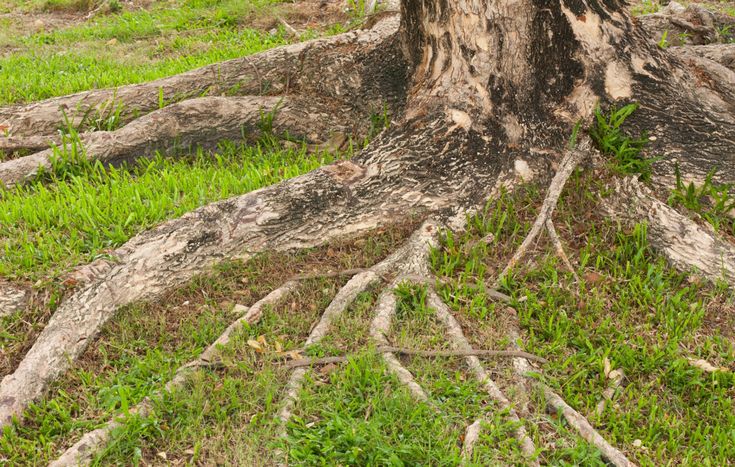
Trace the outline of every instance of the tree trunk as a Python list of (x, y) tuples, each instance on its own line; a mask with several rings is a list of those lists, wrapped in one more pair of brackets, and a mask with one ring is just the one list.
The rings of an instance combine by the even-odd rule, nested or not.
[[(719, 165), (718, 181), (735, 181), (735, 95), (723, 82), (732, 70), (707, 58), (689, 62), (658, 48), (639, 32), (618, 0), (402, 0), (399, 50), (394, 17), (377, 23), (378, 33), (360, 32), (302, 47), (293, 46), (259, 57), (269, 76), (287, 78), (272, 89), (283, 97), (299, 82), (299, 98), (326, 97), (354, 105), (363, 116), (380, 99), (386, 99), (400, 117), (357, 157), (263, 190), (207, 206), (142, 234), (115, 251), (116, 261), (81, 268), (88, 280), (62, 304), (20, 366), (0, 383), (0, 427), (9, 423), (79, 356), (115, 310), (135, 300), (155, 299), (216, 262), (237, 256), (250, 257), (258, 252), (317, 246), (334, 238), (383, 226), (410, 212), (435, 216), (448, 226), (504, 187), (533, 177), (548, 179), (561, 158), (575, 122), (589, 118), (597, 104), (638, 101), (642, 109), (630, 119), (634, 127), (652, 132), (652, 148), (663, 157), (656, 168), (654, 182), (665, 185), (676, 161), (687, 177), (700, 177)], [(250, 61), (227, 62), (228, 84), (257, 87)], [(691, 266), (693, 242), (685, 241), (676, 246), (676, 265)], [(48, 103), (32, 115), (47, 129), (59, 119)], [(143, 86), (125, 94), (146, 96), (146, 112), (151, 110), (155, 87)], [(330, 69), (320, 71), (317, 54), (330, 42), (340, 50), (321, 59)], [(726, 250), (724, 270), (735, 272), (735, 255)], [(22, 125), (22, 112), (0, 112), (15, 124)], [(650, 202), (639, 210), (647, 220), (656, 219)], [(96, 105), (111, 94), (103, 92), (86, 95)], [(727, 248), (712, 240), (712, 256)], [(668, 236), (676, 229), (650, 230)], [(190, 78), (186, 78), (187, 89), (197, 91)], [(197, 141), (195, 132), (187, 135), (187, 141)], [(681, 228), (682, 235), (696, 230)], [(94, 147), (101, 154), (107, 147)], [(33, 134), (26, 128), (18, 134)]]

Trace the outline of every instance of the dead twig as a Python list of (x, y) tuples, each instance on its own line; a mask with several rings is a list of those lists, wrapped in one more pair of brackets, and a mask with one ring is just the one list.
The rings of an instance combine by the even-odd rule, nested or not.
[[(482, 357), (495, 357), (506, 358), (519, 357), (534, 361), (541, 363), (546, 363), (547, 359), (522, 351), (513, 351), (485, 350), (481, 349), (475, 350), (423, 350), (386, 346), (381, 346), (376, 348), (379, 353), (393, 353), (403, 355), (430, 357), (465, 357), (469, 356)], [(323, 365), (348, 362), (349, 357), (345, 356), (332, 356), (334, 357), (312, 358), (306, 358), (288, 361), (283, 365), (287, 368), (294, 368)]]

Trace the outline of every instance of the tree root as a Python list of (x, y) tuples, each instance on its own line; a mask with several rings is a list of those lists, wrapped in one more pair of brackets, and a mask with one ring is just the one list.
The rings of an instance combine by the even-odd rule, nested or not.
[[(604, 459), (617, 467), (632, 467), (636, 465), (628, 460), (624, 454), (604, 439), (585, 418), (570, 406), (546, 384), (529, 375), (532, 368), (528, 360), (522, 357), (515, 357), (514, 362), (514, 370), (517, 376), (530, 382), (542, 390), (548, 406), (557, 412), (562, 414), (567, 421), (579, 434), (585, 440), (599, 449)], [(516, 325), (513, 325), (507, 332), (511, 342), (511, 349), (520, 350), (519, 343), (521, 339)]]
[[(0, 384), (0, 426), (7, 426), (13, 416), (19, 416), (28, 404), (41, 395), (49, 383), (69, 367), (118, 308), (131, 302), (156, 298), (163, 292), (179, 285), (217, 262), (230, 258), (249, 258), (261, 251), (303, 248), (323, 244), (334, 238), (350, 236), (391, 223), (395, 212), (422, 209), (402, 194), (413, 191), (410, 186), (402, 186), (399, 180), (381, 181), (381, 173), (368, 173), (364, 167), (351, 162), (340, 162), (258, 191), (206, 206), (137, 236), (111, 254), (115, 261), (97, 262), (81, 271), (89, 279), (61, 304), (13, 374), (6, 376)], [(431, 197), (433, 210), (456, 201), (449, 198), (438, 203)], [(376, 196), (384, 189), (387, 196)]]
[(608, 443), (586, 419), (569, 405), (549, 387), (541, 383), (537, 383), (543, 390), (548, 405), (558, 413), (561, 413), (567, 421), (585, 440), (599, 449), (603, 457), (609, 462), (617, 467), (630, 467), (635, 466), (622, 452)]
[[(538, 465), (536, 449), (533, 442), (528, 435), (518, 415), (510, 402), (486, 372), (476, 355), (470, 355), (474, 350), (465, 336), (460, 325), (453, 316), (449, 309), (434, 291), (430, 290), (428, 294), (428, 303), (436, 312), (437, 317), (444, 325), (455, 347), (468, 353), (465, 360), (477, 379), (481, 382), (489, 396), (504, 410), (508, 411), (507, 419), (519, 425), (514, 432), (524, 455), (532, 465)], [(471, 454), (472, 450), (472, 444), (478, 438), (470, 431), (471, 436), (466, 436), (462, 453)], [(479, 430), (479, 426), (474, 429)]]
[(694, 269), (714, 282), (723, 278), (731, 287), (735, 287), (735, 245), (720, 237), (709, 225), (702, 221), (701, 225), (654, 197), (652, 191), (633, 178), (614, 181), (612, 196), (603, 200), (603, 206), (611, 216), (621, 221), (637, 223), (644, 219), (647, 223), (648, 238), (652, 247), (669, 260), (672, 265), (682, 271), (690, 271)]
[(671, 2), (659, 12), (638, 17), (639, 22), (652, 40), (659, 43), (666, 33), (667, 42), (674, 45), (692, 44), (696, 45), (707, 44), (722, 40), (726, 41), (727, 37), (720, 37), (719, 31), (728, 26), (735, 25), (735, 19), (726, 15), (712, 12), (697, 4), (692, 4), (686, 7), (676, 2)]
[(557, 255), (562, 261), (567, 268), (573, 275), (578, 284), (580, 281), (575, 269), (568, 257), (561, 241), (557, 233), (551, 218), (546, 219), (546, 229), (551, 242), (555, 249)]
[(0, 150), (6, 154), (10, 154), (24, 152), (34, 152), (44, 150), (52, 146), (61, 144), (61, 137), (57, 135), (49, 136), (37, 136), (15, 137), (4, 137), (0, 134)]
[(11, 314), (21, 310), (26, 306), (31, 294), (25, 289), (6, 282), (0, 281), (0, 318)]
[(495, 283), (499, 283), (508, 273), (523, 257), (528, 249), (536, 239), (551, 217), (561, 194), (568, 179), (581, 161), (589, 152), (591, 144), (589, 138), (584, 138), (577, 148), (568, 150), (561, 161), (560, 166), (551, 183), (548, 189), (547, 194), (541, 207), (540, 212), (526, 237), (521, 244), (498, 277)]
[[(372, 284), (379, 280), (379, 276), (371, 270), (357, 274), (341, 288), (310, 333), (306, 341), (304, 349), (319, 342), (325, 337), (333, 321), (343, 313), (361, 292), (365, 291)], [(287, 392), (283, 400), (281, 409), (278, 416), (281, 422), (282, 437), (285, 437), (288, 420), (289, 421), (307, 370), (298, 366), (285, 365), (289, 368), (296, 368), (291, 374), (287, 386)]]
[[(242, 95), (287, 95), (297, 93), (306, 97), (335, 98), (366, 116), (371, 112), (382, 108), (386, 102), (391, 106), (402, 100), (402, 96), (383, 94), (380, 86), (373, 84), (385, 78), (375, 75), (375, 69), (389, 76), (406, 65), (397, 48), (397, 41), (381, 54), (369, 54), (376, 49), (385, 48), (398, 31), (398, 17), (393, 15), (380, 21), (370, 30), (354, 31), (328, 38), (314, 40), (274, 49), (250, 56), (214, 64), (156, 81), (110, 89), (88, 91), (31, 104), (0, 108), (0, 127), (7, 128), (10, 136), (54, 136), (60, 128), (65, 128), (67, 120), (81, 132), (89, 127), (90, 115), (118, 115), (120, 122), (125, 123), (169, 104), (201, 96)], [(364, 60), (365, 55), (378, 61)], [(363, 82), (369, 76), (373, 83)]]
[[(79, 145), (88, 159), (101, 161), (105, 164), (116, 165), (143, 157), (150, 157), (156, 153), (196, 147), (213, 148), (222, 140), (254, 140), (265, 133), (276, 135), (285, 135), (316, 144), (328, 143), (333, 135), (355, 134), (359, 137), (367, 132), (366, 123), (345, 119), (349, 112), (315, 100), (308, 101), (271, 97), (204, 97), (177, 103), (146, 115), (115, 131), (86, 133), (80, 136), (81, 141), (63, 143)], [(38, 153), (0, 163), (0, 183), (9, 187), (34, 177), (41, 168), (50, 169), (55, 150), (49, 149)]]
[[(222, 347), (228, 344), (232, 334), (247, 325), (252, 325), (260, 321), (265, 307), (274, 305), (280, 302), (297, 288), (297, 282), (289, 281), (273, 291), (250, 307), (246, 313), (228, 327), (222, 335), (202, 352), (198, 358), (178, 368), (173, 377), (165, 386), (164, 391), (169, 392), (182, 388), (191, 372), (198, 368), (205, 367), (215, 360), (216, 355)], [(71, 467), (81, 465), (89, 465), (94, 455), (102, 449), (109, 441), (114, 431), (126, 423), (116, 417), (112, 417), (105, 425), (83, 435), (81, 439), (68, 449), (58, 458), (48, 466), (51, 467)], [(144, 417), (150, 414), (153, 408), (151, 397), (147, 397), (130, 410), (131, 413)]]

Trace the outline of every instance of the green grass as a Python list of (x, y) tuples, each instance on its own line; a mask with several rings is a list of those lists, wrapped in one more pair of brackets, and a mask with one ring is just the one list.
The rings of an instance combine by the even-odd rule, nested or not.
[(104, 168), (100, 163), (75, 165), (74, 171), (52, 176), (50, 180), (38, 181), (0, 193), (0, 275), (13, 278), (37, 279), (46, 275), (60, 273), (77, 264), (87, 262), (120, 245), (136, 233), (213, 201), (248, 192), (309, 171), (334, 160), (337, 156), (330, 154), (308, 154), (305, 149), (282, 149), (264, 145), (246, 146), (223, 144), (214, 156), (199, 153), (179, 159), (158, 157), (140, 162), (130, 169)]
[[(525, 349), (550, 360), (545, 367), (546, 378), (571, 405), (581, 412), (615, 445), (624, 449), (639, 465), (725, 465), (735, 457), (735, 375), (730, 371), (707, 373), (689, 364), (687, 358), (703, 358), (716, 366), (732, 368), (735, 350), (727, 335), (729, 322), (713, 327), (714, 314), (733, 306), (733, 297), (724, 287), (710, 286), (671, 269), (649, 249), (645, 224), (624, 230), (595, 214), (598, 210), (590, 175), (575, 174), (559, 207), (557, 229), (573, 245), (581, 283), (577, 284), (572, 276), (546, 247), (528, 254), (536, 259), (508, 276), (504, 283), (505, 292), (511, 294), (525, 335)], [(457, 283), (443, 290), (444, 298), (470, 320), (482, 319), (503, 327), (504, 311), (470, 284), (494, 275), (526, 233), (542, 199), (532, 187), (512, 196), (506, 195), (470, 221), (471, 230), (459, 238), (447, 234), (443, 248), (433, 253), (433, 267), (438, 274), (456, 278)], [(625, 383), (600, 416), (594, 412), (608, 383), (603, 371), (605, 359), (625, 372)], [(466, 242), (485, 237), (489, 233), (496, 235), (493, 246), (480, 244), (468, 252), (462, 247)], [(492, 346), (492, 337), (481, 341)], [(636, 440), (643, 444), (641, 448), (633, 447)]]
[(0, 104), (27, 102), (97, 88), (112, 87), (152, 80), (220, 61), (252, 54), (288, 42), (281, 31), (274, 35), (246, 27), (246, 20), (257, 15), (265, 15), (277, 7), (278, 0), (259, 0), (244, 2), (233, 0), (179, 0), (172, 2), (156, 2), (150, 10), (134, 10), (101, 17), (73, 26), (48, 32), (41, 31), (26, 36), (24, 30), (16, 30), (7, 35), (0, 34), (0, 46), (12, 47), (12, 53), (0, 57)]
[(630, 137), (623, 131), (622, 127), (626, 119), (638, 108), (638, 104), (629, 104), (618, 109), (613, 107), (606, 116), (599, 107), (595, 109), (595, 121), (588, 130), (590, 136), (600, 151), (611, 158), (611, 167), (620, 174), (638, 174), (640, 179), (644, 181), (649, 180), (652, 174), (652, 165), (655, 160), (646, 157), (643, 150), (649, 138), (644, 134), (636, 138)]
[(668, 203), (673, 206), (682, 206), (698, 214), (704, 219), (717, 231), (723, 231), (735, 236), (735, 196), (733, 196), (734, 188), (731, 184), (717, 184), (712, 181), (716, 171), (708, 173), (702, 185), (698, 187), (694, 182), (684, 183), (678, 166), (675, 168), (676, 185), (668, 199)]

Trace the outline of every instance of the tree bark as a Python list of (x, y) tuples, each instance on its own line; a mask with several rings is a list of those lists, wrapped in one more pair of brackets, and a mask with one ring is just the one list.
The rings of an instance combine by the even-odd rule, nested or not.
[[(361, 116), (385, 104), (394, 105), (400, 118), (357, 157), (257, 192), (207, 206), (138, 236), (115, 252), (116, 262), (101, 262), (84, 269), (89, 280), (63, 303), (17, 369), (0, 383), (0, 427), (9, 423), (78, 357), (117, 308), (138, 300), (155, 299), (221, 259), (250, 256), (263, 251), (309, 247), (385, 225), (410, 213), (431, 214), (450, 226), (454, 215), (482, 205), (491, 194), (520, 180), (548, 178), (564, 152), (574, 123), (590, 117), (597, 103), (641, 102), (641, 110), (630, 119), (635, 130), (652, 130), (654, 153), (663, 155), (653, 180), (672, 173), (675, 161), (687, 175), (701, 176), (719, 165), (718, 181), (735, 181), (735, 100), (715, 68), (691, 63), (657, 47), (637, 29), (618, 0), (402, 0), (399, 35), (395, 18), (382, 20), (373, 30), (271, 51), (249, 60), (232, 61), (165, 81), (167, 97), (173, 88), (186, 89), (189, 97), (213, 86), (217, 93), (235, 86), (246, 94), (300, 95), (341, 102)], [(122, 95), (144, 113), (150, 111), (163, 82), (119, 90), (89, 93), (38, 105), (0, 111), (15, 135), (54, 130), (59, 120), (58, 105), (90, 107)], [(635, 211), (652, 223), (658, 219), (648, 204)], [(696, 258), (681, 253), (677, 266), (691, 267)], [(721, 243), (711, 242), (712, 252), (723, 251)]]

